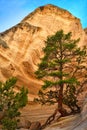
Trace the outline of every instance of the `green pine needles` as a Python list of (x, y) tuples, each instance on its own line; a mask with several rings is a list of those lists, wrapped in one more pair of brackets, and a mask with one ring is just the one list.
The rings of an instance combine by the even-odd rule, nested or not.
[(39, 91), (39, 98), (37, 99), (36, 100), (43, 104), (52, 104), (57, 103), (57, 111), (61, 113), (61, 116), (63, 116), (67, 115), (67, 113), (64, 107), (64, 105), (68, 106), (70, 108), (71, 112), (80, 112), (80, 108), (78, 105), (77, 94), (82, 91), (82, 88), (85, 83), (86, 83), (87, 79), (87, 71), (86, 62), (87, 54), (86, 52), (87, 50), (85, 46), (83, 48), (79, 48), (77, 45), (80, 39), (74, 40), (71, 37), (71, 33), (64, 34), (63, 30), (61, 30), (57, 32), (52, 36), (48, 37), (46, 41), (45, 42), (45, 46), (43, 50), (44, 52), (44, 56), (41, 60), (41, 62), (38, 66), (38, 70), (35, 73), (38, 79), (42, 79), (44, 81), (44, 85), (42, 86), (42, 90)]
[(28, 90), (23, 87), (21, 89), (19, 92), (15, 92), (14, 89), (15, 85), (17, 81), (18, 80), (14, 77), (12, 78), (11, 78), (4, 83), (0, 82), (0, 113), (2, 113), (2, 116), (0, 116), (0, 121), (3, 126), (3, 130), (15, 130), (17, 127), (17, 122), (20, 120), (16, 117), (19, 117), (21, 113), (20, 113), (19, 109), (23, 107), (27, 104), (28, 100), (27, 93), (28, 95)]

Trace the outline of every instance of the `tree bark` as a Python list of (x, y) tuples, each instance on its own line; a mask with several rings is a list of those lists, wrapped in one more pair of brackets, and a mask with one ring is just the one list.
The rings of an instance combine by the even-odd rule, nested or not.
[(62, 117), (66, 116), (68, 113), (67, 112), (63, 107), (63, 84), (61, 84), (60, 87), (59, 93), (58, 106), (58, 110)]

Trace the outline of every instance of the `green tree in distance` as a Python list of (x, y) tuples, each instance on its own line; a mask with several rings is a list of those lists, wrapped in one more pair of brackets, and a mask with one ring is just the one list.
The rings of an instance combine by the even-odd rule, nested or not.
[(21, 113), (20, 113), (19, 109), (23, 107), (27, 104), (28, 100), (27, 93), (28, 95), (28, 90), (23, 87), (21, 89), (19, 92), (15, 92), (14, 89), (15, 85), (17, 81), (18, 80), (14, 77), (11, 78), (4, 83), (0, 82), (0, 113), (2, 113), (2, 116), (0, 116), (0, 122), (1, 122), (3, 126), (3, 130), (15, 130), (17, 127), (17, 122), (20, 120), (16, 117), (19, 117)]
[(80, 108), (78, 105), (77, 94), (82, 91), (83, 84), (84, 85), (87, 81), (87, 77), (86, 58), (87, 54), (86, 53), (86, 47), (80, 48), (77, 45), (78, 41), (79, 43), (79, 39), (77, 40), (72, 40), (71, 37), (71, 33), (64, 34), (63, 30), (59, 30), (61, 31), (56, 32), (56, 34), (47, 38), (47, 39), (45, 42), (45, 46), (43, 49), (44, 53), (44, 57), (42, 59), (41, 57), (41, 62), (38, 66), (38, 70), (35, 72), (36, 76), (38, 79), (42, 79), (44, 81), (44, 85), (42, 86), (42, 90), (39, 91), (39, 98), (37, 99), (36, 100), (43, 104), (50, 104), (57, 103), (57, 109), (55, 109), (55, 111), (48, 119), (45, 124), (46, 125), (50, 123), (50, 122), (54, 120), (57, 113), (58, 112), (62, 115), (60, 116), (65, 116), (68, 114), (66, 109), (64, 108), (64, 104), (70, 108), (71, 112), (80, 112)]

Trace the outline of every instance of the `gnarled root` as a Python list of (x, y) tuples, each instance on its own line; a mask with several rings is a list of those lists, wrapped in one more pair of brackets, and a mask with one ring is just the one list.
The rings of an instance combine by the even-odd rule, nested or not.
[(54, 121), (58, 112), (61, 114), (57, 117), (57, 121), (60, 117), (63, 117), (68, 115), (70, 114), (66, 112), (68, 111), (64, 110), (66, 109), (58, 110), (58, 107), (51, 116), (50, 115), (44, 124), (43, 124), (41, 128), (43, 129), (48, 125), (50, 125), (52, 121)]
[[(57, 108), (54, 112), (46, 121), (42, 126), (42, 130), (43, 129), (53, 121), (54, 121), (57, 113), (58, 113), (58, 109)], [(61, 116), (60, 114), (59, 119)]]

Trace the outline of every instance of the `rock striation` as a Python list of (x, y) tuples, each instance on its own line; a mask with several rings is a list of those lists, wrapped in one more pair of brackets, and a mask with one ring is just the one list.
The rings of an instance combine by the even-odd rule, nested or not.
[(47, 36), (52, 35), (57, 31), (61, 29), (63, 29), (65, 33), (70, 32), (72, 32), (72, 38), (76, 39), (79, 38), (80, 38), (80, 42), (79, 42), (78, 46), (82, 46), (87, 44), (87, 33), (86, 28), (84, 31), (81, 25), (80, 20), (72, 15), (72, 14), (65, 10), (56, 6), (50, 4), (43, 6), (42, 6), (38, 8), (27, 16), (18, 24), (9, 29), (4, 32), (0, 33), (0, 76), (0, 80), (3, 81), (12, 76), (16, 76), (18, 79), (17, 89), (21, 85), (23, 85), (29, 88), (29, 91), (31, 95), (31, 100), (34, 94), (35, 95), (36, 95), (39, 89), (42, 84), (42, 81), (38, 81), (35, 77), (35, 75), (34, 73), (37, 69), (37, 65), (40, 60), (41, 56), (43, 56), (42, 48), (44, 47), (44, 41), (46, 40)]

